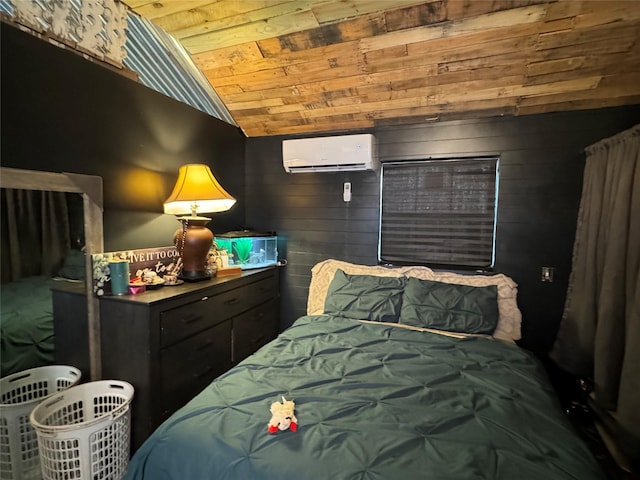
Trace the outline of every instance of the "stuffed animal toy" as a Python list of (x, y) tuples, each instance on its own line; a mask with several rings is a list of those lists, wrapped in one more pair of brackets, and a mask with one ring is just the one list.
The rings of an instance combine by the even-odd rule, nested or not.
[(297, 419), (294, 414), (295, 404), (292, 400), (288, 400), (282, 395), (282, 402), (273, 402), (270, 408), (272, 415), (268, 425), (268, 432), (272, 434), (279, 430), (283, 431), (289, 429), (293, 431), (297, 431)]

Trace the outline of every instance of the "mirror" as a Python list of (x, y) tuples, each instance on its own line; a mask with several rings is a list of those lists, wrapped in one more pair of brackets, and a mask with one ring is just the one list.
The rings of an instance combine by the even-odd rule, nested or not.
[(76, 193), (82, 196), (84, 230), (85, 244), (85, 295), (87, 303), (87, 322), (90, 375), (92, 380), (101, 379), (100, 324), (98, 299), (93, 295), (91, 255), (103, 251), (103, 220), (102, 214), (103, 208), (102, 201), (103, 197), (102, 178), (97, 176), (68, 173), (57, 173), (0, 167), (0, 188)]

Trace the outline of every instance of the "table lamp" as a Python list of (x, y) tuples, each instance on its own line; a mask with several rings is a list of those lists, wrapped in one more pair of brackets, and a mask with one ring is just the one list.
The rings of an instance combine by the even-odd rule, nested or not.
[(178, 178), (172, 193), (164, 204), (164, 213), (186, 216), (177, 217), (183, 226), (174, 233), (174, 243), (182, 259), (183, 265), (181, 279), (192, 282), (210, 278), (206, 271), (207, 256), (213, 241), (213, 234), (205, 225), (211, 220), (206, 217), (198, 216), (198, 212), (216, 212), (227, 211), (237, 202), (229, 193), (225, 191), (216, 179), (208, 166), (203, 164), (188, 164), (180, 167)]

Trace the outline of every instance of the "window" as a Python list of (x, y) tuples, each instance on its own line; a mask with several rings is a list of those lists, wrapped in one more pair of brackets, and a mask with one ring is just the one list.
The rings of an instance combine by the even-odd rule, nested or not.
[(498, 157), (427, 160), (421, 161), (387, 162), (382, 164), (380, 231), (379, 240), (379, 260), (386, 263), (401, 264), (422, 264), (486, 269), (492, 267), (494, 262), (499, 161)]

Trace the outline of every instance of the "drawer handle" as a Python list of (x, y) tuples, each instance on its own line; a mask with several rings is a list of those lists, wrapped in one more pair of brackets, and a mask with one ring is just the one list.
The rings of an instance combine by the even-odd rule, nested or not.
[(183, 325), (185, 325), (199, 321), (203, 319), (203, 315), (189, 315), (191, 316), (184, 317), (180, 320)]
[(207, 375), (213, 371), (215, 367), (209, 366), (205, 368), (205, 370), (200, 373), (194, 373), (193, 376), (195, 378), (201, 378)]
[(203, 350), (209, 347), (213, 344), (213, 340), (207, 340), (206, 342), (200, 345), (196, 346), (195, 346), (191, 349), (194, 351), (198, 351)]
[(265, 335), (261, 335), (257, 337), (253, 339), (252, 338), (252, 343), (255, 344), (261, 342), (265, 337)]
[(224, 302), (224, 304), (230, 306), (235, 304), (239, 302), (240, 300), (240, 299), (236, 297), (228, 300)]
[(265, 313), (263, 312), (258, 312), (260, 313), (256, 313), (251, 317), (250, 321), (258, 321), (260, 320), (264, 317)]

